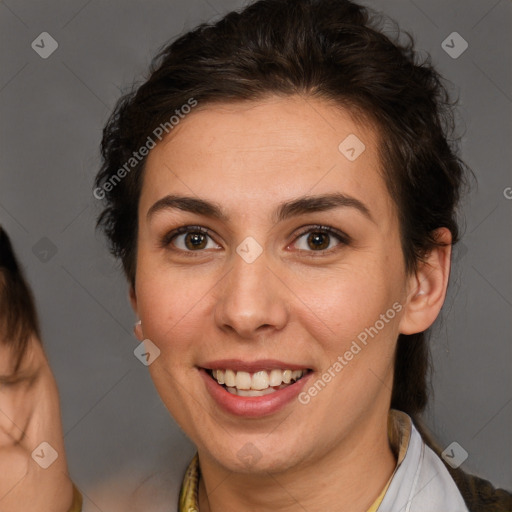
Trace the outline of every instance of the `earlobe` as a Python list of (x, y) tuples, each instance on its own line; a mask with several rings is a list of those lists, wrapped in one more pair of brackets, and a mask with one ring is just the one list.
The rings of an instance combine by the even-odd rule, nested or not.
[(417, 271), (410, 278), (407, 297), (403, 315), (400, 322), (400, 334), (413, 334), (424, 331), (432, 325), (440, 312), (445, 299), (450, 273), (451, 245), (451, 232), (446, 228), (439, 228), (434, 234), (440, 245), (435, 246), (418, 265)]
[[(129, 295), (130, 301), (132, 308), (137, 315), (138, 313), (137, 300), (136, 293), (134, 288), (131, 284), (129, 290)], [(140, 341), (143, 341), (144, 337), (142, 329), (141, 319), (134, 323), (134, 329), (133, 327), (135, 337)]]
[(142, 325), (141, 320), (138, 320), (134, 325), (134, 334), (138, 341), (143, 341), (144, 339), (144, 335), (142, 331)]

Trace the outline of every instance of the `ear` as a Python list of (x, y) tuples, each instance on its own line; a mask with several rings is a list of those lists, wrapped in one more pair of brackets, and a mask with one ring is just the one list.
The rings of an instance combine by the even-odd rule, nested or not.
[(434, 233), (435, 238), (441, 245), (435, 246), (418, 265), (416, 272), (410, 276), (407, 285), (407, 299), (399, 326), (399, 332), (406, 335), (418, 333), (426, 330), (433, 324), (441, 309), (445, 299), (449, 279), (452, 242), (451, 232), (445, 227), (437, 229)]

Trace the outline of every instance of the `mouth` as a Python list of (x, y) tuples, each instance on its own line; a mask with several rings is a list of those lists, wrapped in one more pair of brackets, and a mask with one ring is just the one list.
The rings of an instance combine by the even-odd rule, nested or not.
[(275, 368), (267, 370), (261, 370), (254, 372), (232, 370), (228, 368), (224, 369), (214, 369), (202, 368), (211, 379), (231, 394), (243, 397), (258, 397), (267, 395), (292, 386), (314, 370), (308, 368), (300, 369), (281, 369)]

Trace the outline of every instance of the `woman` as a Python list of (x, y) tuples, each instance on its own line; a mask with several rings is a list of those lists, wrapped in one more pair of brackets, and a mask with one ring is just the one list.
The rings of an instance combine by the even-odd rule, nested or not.
[(65, 452), (57, 387), (42, 346), (40, 329), (33, 297), (24, 277), (8, 236), (0, 225), (0, 475), (0, 511), (5, 512), (16, 512), (24, 510), (68, 510), (71, 502), (73, 510), (81, 510), (82, 497), (69, 478)]
[(139, 319), (134, 329), (154, 383), (166, 407), (198, 449), (182, 481), (178, 510), (208, 512), (240, 510), (425, 511), (510, 510), (512, 495), (451, 467), (426, 444), (432, 445), (420, 424), (427, 401), (428, 348), (425, 334), (442, 308), (449, 279), (451, 248), (459, 236), (455, 213), (466, 171), (450, 142), (451, 109), (438, 73), (427, 63), (418, 63), (411, 46), (387, 39), (365, 9), (347, 0), (265, 0), (250, 5), (240, 14), (232, 13), (213, 25), (203, 25), (179, 38), (159, 55), (148, 81), (119, 102), (103, 134), (103, 166), (97, 177), (94, 193), (106, 206), (99, 220), (129, 280), (131, 303)]
[(451, 248), (459, 236), (455, 213), (466, 170), (450, 141), (451, 107), (440, 77), (428, 62), (418, 63), (411, 45), (387, 39), (367, 10), (349, 1), (266, 0), (185, 34), (161, 52), (147, 81), (119, 103), (103, 134), (103, 167), (96, 180), (96, 192), (107, 199), (100, 221), (129, 279), (131, 303), (140, 320), (134, 331), (145, 344), (151, 376), (167, 409), (198, 448), (181, 488), (180, 510), (330, 510), (488, 510), (511, 506), (511, 496), (452, 468), (428, 447), (419, 418), (427, 403), (428, 349), (425, 335), (442, 308), (449, 276)]

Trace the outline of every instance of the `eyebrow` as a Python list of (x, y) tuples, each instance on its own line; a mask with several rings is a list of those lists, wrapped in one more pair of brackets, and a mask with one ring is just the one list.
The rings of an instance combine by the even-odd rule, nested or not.
[[(326, 211), (341, 207), (354, 208), (374, 223), (376, 223), (372, 216), (368, 207), (361, 201), (351, 196), (339, 193), (332, 193), (323, 195), (309, 196), (305, 196), (281, 203), (275, 210), (272, 218), (275, 223), (280, 222), (292, 217), (310, 213)], [(167, 195), (154, 203), (149, 209), (146, 216), (148, 220), (158, 212), (170, 209), (178, 209), (184, 211), (217, 219), (224, 222), (229, 222), (229, 217), (220, 204), (202, 199), (188, 196), (172, 195)]]

